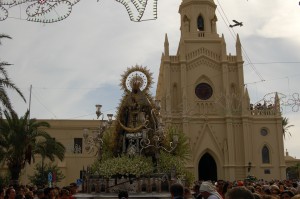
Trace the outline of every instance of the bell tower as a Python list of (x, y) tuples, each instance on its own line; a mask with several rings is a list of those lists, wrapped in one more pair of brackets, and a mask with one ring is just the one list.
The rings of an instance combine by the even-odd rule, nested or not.
[(197, 38), (201, 37), (206, 38), (213, 37), (217, 37), (217, 31), (216, 24), (217, 18), (215, 14), (216, 6), (213, 0), (183, 0), (181, 6), (180, 4), (179, 12), (181, 16), (181, 36), (183, 39), (188, 38)]

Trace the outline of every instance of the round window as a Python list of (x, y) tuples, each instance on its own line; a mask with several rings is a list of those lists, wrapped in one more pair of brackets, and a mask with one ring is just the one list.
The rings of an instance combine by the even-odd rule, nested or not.
[(197, 85), (195, 89), (195, 93), (198, 98), (202, 100), (206, 100), (210, 98), (211, 97), (213, 93), (213, 89), (212, 88), (209, 84), (205, 83), (201, 83)]
[(268, 133), (267, 129), (263, 128), (262, 127), (260, 134), (263, 136), (267, 136), (268, 134)]

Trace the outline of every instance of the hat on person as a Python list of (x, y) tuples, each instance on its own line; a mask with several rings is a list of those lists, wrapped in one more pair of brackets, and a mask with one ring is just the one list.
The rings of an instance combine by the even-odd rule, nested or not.
[(220, 199), (222, 199), (222, 196), (217, 192), (215, 187), (212, 183), (208, 181), (204, 181), (203, 183), (202, 181), (200, 188), (200, 192), (207, 192), (213, 195), (214, 195)]

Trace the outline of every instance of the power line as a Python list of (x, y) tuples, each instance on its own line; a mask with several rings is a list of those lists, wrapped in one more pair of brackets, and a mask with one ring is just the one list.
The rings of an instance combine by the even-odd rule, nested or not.
[[(237, 35), (234, 30), (229, 28), (229, 25), (230, 23), (225, 12), (224, 11), (219, 1), (220, 0), (217, 0), (218, 3), (227, 21), (227, 24), (222, 14), (219, 10), (217, 7), (217, 9), (226, 26), (230, 33), (232, 37), (236, 40), (236, 36), (234, 35)], [(246, 59), (249, 63), (250, 66), (257, 75), (261, 80), (262, 81), (264, 81), (264, 79), (258, 71), (253, 64), (244, 47), (243, 46), (242, 44), (241, 47)]]
[[(300, 62), (295, 62), (287, 61), (285, 62), (265, 62), (251, 63), (254, 64), (299, 64)], [(244, 66), (252, 64), (250, 63), (246, 63), (248, 64), (244, 64)]]
[(42, 103), (39, 99), (35, 94), (33, 91), (32, 93), (35, 98), (45, 109), (46, 110), (50, 113), (57, 119), (56, 115)]

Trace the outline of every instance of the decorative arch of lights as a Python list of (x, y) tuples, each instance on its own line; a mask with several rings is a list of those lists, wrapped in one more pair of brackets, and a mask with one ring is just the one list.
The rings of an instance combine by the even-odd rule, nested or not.
[[(10, 10), (17, 6), (25, 5), (26, 19), (27, 21), (45, 23), (51, 23), (58, 22), (65, 19), (70, 15), (72, 11), (72, 7), (81, 0), (0, 0), (0, 21), (3, 21), (10, 17)], [(138, 22), (157, 19), (157, 0), (115, 0), (123, 5), (126, 9), (128, 14), (131, 21)], [(20, 10), (21, 13), (25, 11)]]
[[(285, 108), (289, 108), (294, 112), (299, 112), (300, 108), (300, 97), (299, 93), (295, 93), (287, 95), (282, 93), (279, 93), (277, 92), (278, 97), (280, 101), (281, 110), (284, 106)], [(263, 97), (263, 99), (255, 103), (254, 106), (258, 105), (259, 104), (270, 104), (274, 103), (275, 99), (276, 92), (272, 92), (267, 94)]]

